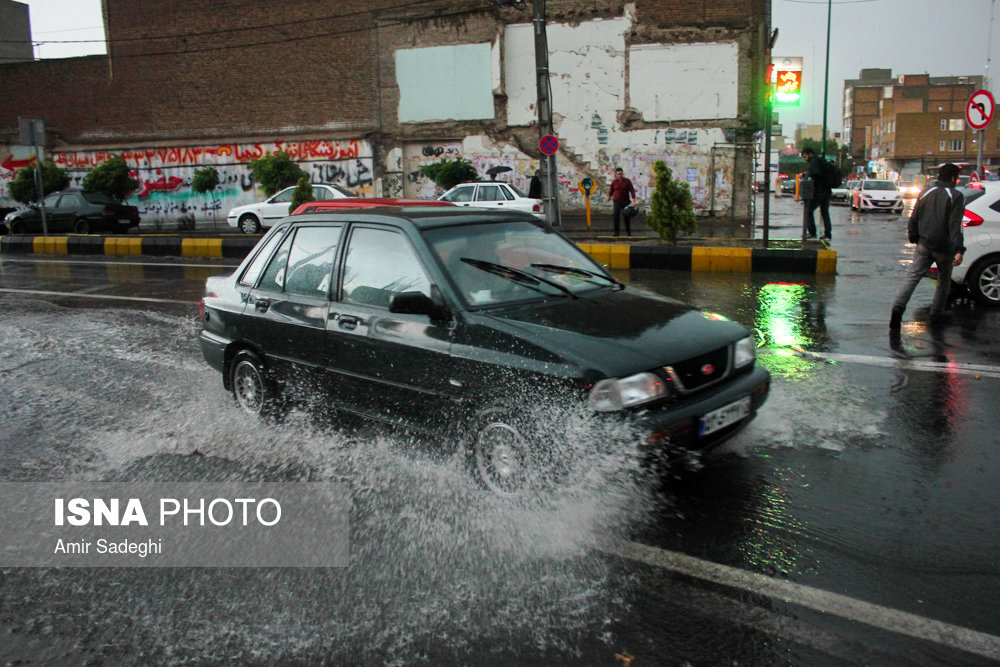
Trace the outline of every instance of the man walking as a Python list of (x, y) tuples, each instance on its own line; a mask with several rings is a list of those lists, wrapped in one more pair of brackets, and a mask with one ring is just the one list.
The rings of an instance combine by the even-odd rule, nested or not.
[(809, 165), (807, 175), (811, 178), (813, 186), (811, 198), (806, 203), (805, 217), (806, 221), (806, 238), (816, 238), (816, 227), (814, 214), (817, 207), (819, 207), (824, 226), (824, 232), (821, 239), (830, 240), (832, 230), (829, 209), (831, 194), (831, 189), (827, 184), (825, 176), (824, 159), (816, 155), (812, 148), (807, 147), (802, 150), (801, 155)]
[(890, 320), (890, 331), (898, 331), (907, 304), (916, 286), (933, 263), (938, 269), (937, 283), (930, 311), (931, 321), (939, 321), (944, 319), (951, 283), (952, 268), (961, 264), (965, 250), (962, 224), (964, 209), (964, 195), (954, 188), (960, 171), (956, 164), (948, 163), (940, 167), (937, 181), (919, 195), (908, 225), (910, 243), (917, 243), (913, 261), (908, 270), (906, 280), (893, 305)]
[[(635, 190), (631, 181), (623, 176), (623, 168), (616, 168), (614, 174), (614, 178), (611, 183), (609, 194), (609, 198), (613, 203), (613, 213), (614, 235), (618, 237), (620, 229), (620, 219), (623, 215), (623, 210), (631, 203), (635, 203)], [(630, 227), (630, 216), (624, 216), (626, 235), (631, 236)]]

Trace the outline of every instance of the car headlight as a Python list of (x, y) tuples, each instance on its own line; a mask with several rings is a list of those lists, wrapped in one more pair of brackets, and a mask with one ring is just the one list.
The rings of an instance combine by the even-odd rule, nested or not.
[(752, 337), (746, 337), (734, 343), (733, 360), (734, 368), (740, 368), (753, 363), (756, 357), (756, 348)]
[(616, 411), (650, 401), (666, 394), (667, 390), (663, 379), (653, 373), (645, 372), (622, 378), (612, 378), (599, 381), (590, 392), (588, 399), (588, 403), (591, 409), (600, 412), (607, 412)]

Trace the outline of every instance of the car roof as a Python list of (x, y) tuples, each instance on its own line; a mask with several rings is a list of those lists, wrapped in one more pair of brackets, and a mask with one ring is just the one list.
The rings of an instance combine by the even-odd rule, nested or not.
[(384, 206), (330, 209), (325, 211), (295, 215), (294, 220), (299, 223), (310, 222), (342, 222), (409, 223), (418, 230), (423, 231), (428, 229), (476, 224), (494, 224), (508, 222), (530, 222), (544, 228), (549, 225), (532, 214), (510, 210), (482, 209), (471, 207), (443, 207), (423, 205), (419, 206)]
[(454, 204), (437, 200), (409, 199), (401, 198), (344, 198), (329, 200), (319, 200), (303, 203), (291, 215), (298, 215), (325, 210), (331, 210), (347, 208), (366, 208), (384, 206), (441, 206), (450, 207)]

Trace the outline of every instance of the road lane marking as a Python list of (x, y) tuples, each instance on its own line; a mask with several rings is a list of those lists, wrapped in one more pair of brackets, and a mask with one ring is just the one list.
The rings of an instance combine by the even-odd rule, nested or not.
[(112, 295), (84, 294), (77, 292), (64, 292), (37, 290), (18, 289), (10, 288), (0, 288), (0, 293), (65, 297), (92, 299), (115, 300), (151, 303), (162, 303), (192, 305), (198, 305), (199, 301), (188, 301), (169, 299), (142, 297), (133, 297)]
[(707, 561), (683, 554), (633, 542), (624, 542), (605, 551), (629, 560), (678, 573), (690, 577), (761, 595), (891, 632), (931, 642), (1000, 661), (1000, 637), (803, 585), (771, 578), (764, 575)]
[(820, 361), (849, 362), (884, 368), (896, 368), (934, 372), (940, 372), (961, 375), (977, 375), (993, 378), (1000, 378), (1000, 366), (994, 365), (966, 363), (951, 361), (940, 362), (927, 359), (917, 359), (913, 358), (905, 359), (872, 355), (825, 353), (819, 353), (788, 348), (790, 349), (759, 349), (757, 354), (787, 355), (792, 354)]

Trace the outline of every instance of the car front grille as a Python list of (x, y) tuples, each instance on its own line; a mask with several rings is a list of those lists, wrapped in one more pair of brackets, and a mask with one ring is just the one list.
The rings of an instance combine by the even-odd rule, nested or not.
[(693, 392), (708, 386), (726, 377), (729, 372), (730, 352), (728, 347), (723, 347), (708, 353), (665, 367), (664, 370), (673, 383), (677, 391), (682, 394)]

